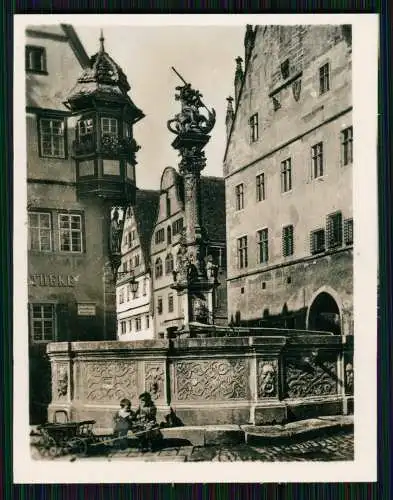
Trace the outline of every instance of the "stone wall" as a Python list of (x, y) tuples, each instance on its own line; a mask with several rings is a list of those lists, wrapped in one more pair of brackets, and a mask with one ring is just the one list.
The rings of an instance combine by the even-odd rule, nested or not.
[[(156, 403), (160, 422), (173, 409), (184, 425), (267, 423), (277, 423), (310, 416), (344, 413), (352, 409), (353, 379), (352, 338), (326, 335), (283, 335), (251, 337), (201, 338), (131, 342), (95, 342), (55, 343), (47, 346), (52, 368), (52, 401), (49, 407), (49, 420), (57, 410), (66, 410), (72, 420), (95, 418), (98, 427), (108, 429), (112, 427), (112, 417), (121, 399), (127, 396), (135, 409), (140, 392), (149, 391)], [(349, 385), (344, 381), (347, 374)]]

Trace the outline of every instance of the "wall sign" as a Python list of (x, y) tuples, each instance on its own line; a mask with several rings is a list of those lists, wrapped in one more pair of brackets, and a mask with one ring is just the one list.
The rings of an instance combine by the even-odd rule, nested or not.
[(80, 276), (71, 275), (55, 274), (49, 273), (51, 274), (31, 274), (29, 277), (29, 286), (54, 287), (74, 287), (78, 280)]
[(96, 314), (96, 305), (93, 303), (78, 303), (78, 315), (81, 316), (95, 316)]

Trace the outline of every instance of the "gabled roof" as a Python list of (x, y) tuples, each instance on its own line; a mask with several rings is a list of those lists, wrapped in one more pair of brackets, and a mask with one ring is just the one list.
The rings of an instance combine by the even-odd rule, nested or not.
[(160, 192), (155, 190), (137, 190), (136, 195), (136, 202), (133, 208), (133, 211), (137, 226), (138, 234), (141, 247), (145, 263), (145, 267), (148, 268), (150, 260), (150, 247), (151, 239), (154, 227), (156, 221), (159, 203)]
[[(236, 102), (234, 115), (231, 127), (228, 136), (225, 149), (223, 161), (224, 163), (226, 160), (227, 154), (232, 135), (236, 121), (238, 111), (242, 98), (243, 91), (246, 80), (247, 75), (250, 67), (250, 61), (252, 60), (252, 56), (255, 49), (256, 44), (254, 43), (252, 47), (250, 55), (247, 60), (245, 65), (243, 77), (237, 101)], [(255, 39), (260, 28), (261, 27), (257, 25), (255, 28)]]

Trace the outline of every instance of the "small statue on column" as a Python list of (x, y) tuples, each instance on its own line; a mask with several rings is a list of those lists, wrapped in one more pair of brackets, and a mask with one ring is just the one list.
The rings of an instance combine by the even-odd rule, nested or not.
[(111, 254), (121, 254), (121, 242), (123, 227), (122, 221), (119, 218), (119, 212), (116, 206), (113, 213), (111, 222), (110, 243)]

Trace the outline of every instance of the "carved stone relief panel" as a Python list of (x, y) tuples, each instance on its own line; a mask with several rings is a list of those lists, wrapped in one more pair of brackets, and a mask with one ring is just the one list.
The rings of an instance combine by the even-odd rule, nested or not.
[(258, 398), (267, 398), (276, 397), (278, 393), (277, 391), (278, 373), (278, 363), (275, 359), (273, 360), (258, 360), (257, 369), (257, 382)]
[(305, 361), (300, 357), (294, 358), (287, 358), (285, 362), (285, 377), (286, 397), (293, 398), (298, 398), (312, 396), (324, 396), (337, 394), (337, 365), (336, 360), (321, 360), (314, 362)]
[(247, 399), (248, 395), (248, 373), (246, 361), (239, 359), (213, 359), (211, 360), (196, 360), (178, 361), (175, 363), (176, 391), (176, 396), (178, 400), (222, 400)]
[(157, 400), (165, 398), (165, 389), (164, 391), (165, 378), (164, 363), (146, 362), (145, 367), (145, 390), (151, 394), (153, 400)]
[(138, 390), (137, 361), (128, 361), (114, 360), (103, 362), (85, 362), (81, 363), (81, 368), (78, 382), (79, 386), (79, 392), (85, 401), (104, 402), (117, 403), (123, 398), (127, 398), (131, 400), (136, 400), (140, 391)]
[(345, 361), (344, 372), (344, 380), (345, 394), (348, 395), (353, 395), (354, 393), (354, 372), (353, 361), (348, 359)]
[(68, 373), (68, 362), (55, 362), (51, 364), (52, 372), (52, 400), (63, 400), (67, 399), (68, 391), (69, 374)]

